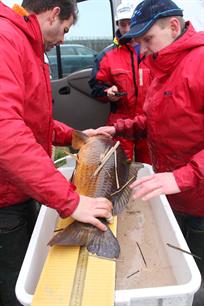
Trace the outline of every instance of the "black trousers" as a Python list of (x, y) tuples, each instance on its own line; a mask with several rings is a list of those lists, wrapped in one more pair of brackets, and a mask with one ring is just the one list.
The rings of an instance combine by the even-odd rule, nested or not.
[(174, 212), (175, 216), (183, 234), (190, 249), (192, 253), (200, 257), (201, 259), (194, 258), (198, 267), (202, 277), (202, 281), (200, 289), (195, 293), (194, 297), (193, 306), (204, 306), (204, 217), (200, 217), (188, 216), (180, 214)]
[(21, 305), (18, 301), (15, 295), (15, 286), (18, 276), (28, 245), (36, 220), (39, 210), (40, 205), (33, 200), (30, 200), (23, 203), (3, 208), (0, 208), (0, 306), (17, 306)]

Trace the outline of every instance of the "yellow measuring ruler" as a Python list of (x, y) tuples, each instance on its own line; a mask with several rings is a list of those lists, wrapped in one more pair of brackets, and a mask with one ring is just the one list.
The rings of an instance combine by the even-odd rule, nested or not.
[(83, 295), (85, 280), (87, 271), (88, 257), (89, 256), (88, 253), (87, 249), (84, 247), (80, 247), (76, 269), (75, 274), (72, 290), (71, 296), (70, 299), (69, 306), (81, 306)]
[[(114, 261), (102, 259), (94, 256), (90, 256), (85, 247), (55, 246), (50, 248), (37, 285), (31, 306), (105, 306), (114, 306), (115, 275), (115, 263)], [(72, 221), (61, 219), (56, 228), (61, 228), (72, 222)], [(115, 235), (116, 229), (117, 218), (114, 218), (114, 223), (110, 225), (111, 229)]]

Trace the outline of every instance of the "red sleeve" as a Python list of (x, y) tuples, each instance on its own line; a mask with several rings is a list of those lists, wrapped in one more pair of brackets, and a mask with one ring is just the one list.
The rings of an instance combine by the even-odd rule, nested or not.
[(126, 138), (137, 138), (138, 136), (138, 134), (144, 133), (144, 132), (146, 129), (146, 116), (144, 115), (139, 115), (132, 119), (119, 119), (114, 125), (116, 129), (116, 134), (122, 136)]
[(65, 124), (61, 122), (54, 120), (53, 140), (53, 145), (59, 146), (63, 146), (70, 145), (72, 140), (72, 136), (73, 128), (72, 128)]
[(173, 171), (176, 181), (181, 191), (184, 191), (195, 187), (199, 182), (199, 181), (204, 180), (204, 150), (201, 150), (201, 151), (194, 155), (188, 163), (184, 166)]
[(111, 65), (109, 62), (109, 58), (105, 52), (104, 51), (99, 54), (95, 60), (94, 65), (92, 70), (91, 79), (89, 80), (89, 84), (92, 90), (91, 94), (95, 97), (101, 102), (106, 103), (111, 101), (108, 98), (106, 93), (106, 89), (107, 89), (113, 85), (112, 78), (111, 79), (110, 69)]

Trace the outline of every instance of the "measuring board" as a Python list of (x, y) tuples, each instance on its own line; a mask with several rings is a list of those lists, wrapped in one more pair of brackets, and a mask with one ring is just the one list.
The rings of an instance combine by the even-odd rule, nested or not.
[[(103, 259), (90, 255), (87, 251), (85, 247), (59, 246), (53, 246), (50, 249), (41, 274), (32, 302), (31, 306), (105, 306), (114, 306), (115, 275), (115, 261)], [(56, 228), (63, 228), (74, 221), (70, 218), (65, 219), (60, 219)], [(113, 233), (116, 234), (117, 218), (114, 216), (114, 222), (110, 226)]]

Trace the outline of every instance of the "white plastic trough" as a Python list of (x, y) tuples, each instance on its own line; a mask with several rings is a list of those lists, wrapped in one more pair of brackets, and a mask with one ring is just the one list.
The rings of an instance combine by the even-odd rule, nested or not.
[[(191, 306), (195, 292), (199, 289), (201, 281), (201, 277), (198, 269), (192, 256), (186, 254), (182, 252), (178, 252), (171, 248), (166, 248), (167, 252), (167, 256), (174, 276), (176, 281), (175, 285), (123, 290), (115, 290), (115, 306), (187, 306)], [(52, 236), (58, 216), (55, 210), (42, 206), (30, 242), (16, 285), (16, 294), (19, 301), (25, 306), (30, 306), (32, 302), (33, 297), (49, 248), (46, 244)], [(167, 200), (165, 196), (160, 196), (149, 201), (153, 212), (154, 217), (160, 232), (161, 240), (165, 244), (167, 240), (183, 249), (189, 250)], [(74, 167), (74, 160), (68, 156), (66, 161), (66, 165), (59, 169), (68, 179), (71, 177)], [(153, 173), (151, 166), (144, 164), (144, 168), (140, 170), (139, 175), (141, 177)]]

